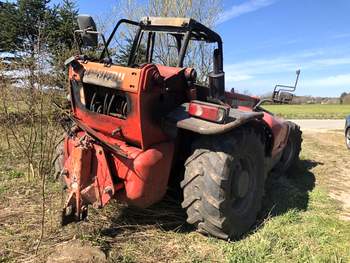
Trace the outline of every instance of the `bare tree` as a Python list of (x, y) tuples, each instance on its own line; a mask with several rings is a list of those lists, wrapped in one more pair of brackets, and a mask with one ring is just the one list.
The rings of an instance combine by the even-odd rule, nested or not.
[[(147, 13), (151, 16), (176, 17), (190, 17), (202, 23), (210, 28), (214, 28), (216, 21), (222, 10), (222, 0), (198, 0), (194, 1), (190, 0), (149, 0)], [(212, 66), (213, 45), (203, 42), (190, 42), (185, 61), (185, 65), (189, 67), (195, 67), (199, 74), (199, 80), (205, 82), (208, 74)], [(156, 57), (165, 64), (172, 65), (176, 65), (176, 61), (178, 56), (176, 48), (168, 48), (176, 45), (175, 40), (168, 37), (162, 36), (159, 40), (155, 53)]]
[(55, 115), (55, 110), (52, 105), (51, 99), (56, 95), (58, 91), (47, 86), (47, 54), (44, 45), (40, 45), (43, 40), (43, 36), (39, 30), (38, 36), (33, 44), (33, 55), (19, 63), (15, 66), (14, 70), (15, 77), (10, 77), (5, 74), (5, 71), (0, 69), (0, 78), (1, 82), (0, 89), (0, 107), (1, 125), (5, 128), (6, 136), (10, 152), (15, 156), (24, 158), (27, 164), (28, 178), (38, 176), (43, 177), (51, 173), (55, 146), (61, 132), (56, 122)]
[[(202, 23), (210, 28), (214, 28), (217, 20), (222, 10), (222, 0), (151, 0), (145, 5), (136, 0), (122, 0), (117, 4), (109, 14), (98, 18), (98, 22), (103, 32), (108, 32), (113, 25), (121, 18), (126, 18), (137, 21), (142, 17), (147, 16), (176, 17), (190, 17)], [(212, 55), (214, 46), (204, 42), (190, 42), (187, 54), (185, 60), (185, 65), (189, 67), (195, 67), (199, 74), (199, 80), (205, 82), (208, 74), (212, 66)], [(158, 34), (156, 41), (154, 53), (154, 62), (157, 63), (175, 66), (177, 64), (178, 52), (175, 38), (166, 35)], [(126, 44), (125, 39), (133, 39), (135, 28), (129, 27), (121, 29), (116, 35), (111, 45), (113, 48), (117, 49)]]

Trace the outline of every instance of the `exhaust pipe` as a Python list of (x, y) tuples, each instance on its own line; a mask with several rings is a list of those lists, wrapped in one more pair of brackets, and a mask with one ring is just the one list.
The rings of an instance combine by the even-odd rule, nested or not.
[(225, 96), (225, 74), (223, 70), (223, 60), (222, 47), (222, 43), (219, 43), (219, 48), (215, 49), (213, 55), (213, 70), (209, 75), (209, 83), (210, 93), (212, 98), (220, 100), (224, 100)]

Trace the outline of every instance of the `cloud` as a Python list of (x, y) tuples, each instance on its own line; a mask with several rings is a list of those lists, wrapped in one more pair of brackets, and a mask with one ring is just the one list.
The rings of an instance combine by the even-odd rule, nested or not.
[(256, 11), (260, 9), (268, 6), (273, 4), (277, 0), (248, 0), (248, 1), (241, 3), (242, 4), (232, 6), (230, 9), (222, 13), (221, 16), (216, 24), (220, 24), (232, 19), (236, 17), (238, 17), (244, 14)]
[(291, 59), (282, 57), (278, 58), (250, 60), (243, 61), (231, 64), (226, 64), (224, 68), (226, 72), (233, 72), (233, 74), (246, 75), (252, 76), (262, 74), (269, 74), (273, 73), (284, 72), (296, 67), (296, 62)]
[(331, 58), (317, 59), (313, 61), (313, 64), (323, 66), (333, 66), (346, 65), (350, 65), (350, 57), (339, 57), (335, 58)]
[(275, 84), (292, 84), (295, 79), (294, 71), (301, 67), (302, 73), (300, 83), (297, 93), (300, 95), (308, 95), (333, 96), (338, 95), (345, 90), (349, 90), (350, 84), (350, 70), (345, 70), (350, 67), (350, 55), (343, 54), (350, 54), (349, 49), (339, 47), (335, 50), (332, 46), (331, 48), (305, 50), (290, 54), (239, 61), (232, 63), (225, 64), (224, 68), (226, 77), (226, 85), (227, 89), (235, 87), (239, 90), (250, 90), (257, 94), (263, 94), (271, 90)]
[(226, 81), (233, 82), (237, 82), (242, 81), (249, 80), (253, 78), (253, 76), (246, 74), (236, 74), (233, 72), (229, 74), (225, 74), (227, 75), (225, 77)]
[(348, 38), (350, 37), (350, 33), (338, 33), (340, 34), (336, 34), (331, 37), (331, 38), (335, 39), (339, 39)]
[(227, 79), (231, 81), (241, 81), (245, 79), (235, 80), (237, 76), (250, 76), (246, 79), (252, 79), (259, 75), (273, 74), (291, 72), (299, 68), (303, 70), (315, 70), (317, 71), (341, 66), (350, 65), (350, 55), (343, 56), (350, 53), (339, 49), (339, 53), (330, 54), (327, 50), (319, 51), (321, 50), (308, 50), (288, 55), (266, 58), (247, 60), (239, 61), (235, 63), (225, 64), (225, 71), (227, 75)]
[(350, 88), (350, 74), (341, 74), (339, 75), (329, 76), (327, 77), (315, 79), (312, 79), (304, 81), (303, 85), (305, 86), (324, 87), (341, 86), (345, 86), (343, 87), (349, 86)]

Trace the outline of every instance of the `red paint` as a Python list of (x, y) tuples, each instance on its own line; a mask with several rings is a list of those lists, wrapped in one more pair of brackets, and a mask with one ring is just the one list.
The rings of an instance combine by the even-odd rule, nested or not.
[(66, 139), (65, 148), (68, 157), (65, 162), (65, 168), (66, 172), (64, 178), (66, 184), (71, 194), (70, 195), (67, 201), (67, 205), (73, 205), (77, 210), (78, 215), (81, 206), (89, 204), (94, 204), (98, 206), (103, 206), (107, 204), (115, 192), (112, 177), (107, 162), (105, 151), (101, 146), (94, 144), (91, 139), (85, 138), (84, 140), (85, 133), (80, 132), (76, 138), (72, 139)]
[[(157, 107), (161, 97), (164, 93), (164, 85), (160, 83), (160, 79), (173, 81), (170, 88), (171, 99), (177, 106), (183, 102), (196, 99), (196, 90), (192, 87), (184, 92), (183, 81), (183, 68), (149, 65), (144, 66), (140, 69), (125, 68), (116, 66), (106, 67), (99, 63), (90, 62), (81, 64), (86, 69), (97, 69), (125, 74), (125, 78), (122, 82), (120, 90), (127, 94), (131, 105), (131, 109), (126, 119), (122, 119), (96, 113), (86, 110), (83, 104), (73, 103), (73, 115), (87, 126), (93, 129), (102, 141), (118, 147), (127, 154), (128, 158), (121, 157), (116, 153), (110, 151), (89, 137), (84, 138), (86, 134), (83, 130), (75, 134), (76, 138), (67, 138), (65, 142), (65, 166), (67, 173), (65, 179), (68, 186), (69, 195), (67, 203), (79, 207), (89, 204), (104, 206), (114, 197), (121, 201), (140, 207), (147, 207), (162, 199), (166, 191), (174, 154), (174, 142), (163, 131), (160, 124), (162, 120)], [(283, 148), (287, 140), (288, 132), (287, 124), (265, 112), (263, 119), (263, 124), (270, 129), (273, 136), (272, 156), (278, 154)], [(241, 111), (251, 111), (260, 99), (235, 93), (226, 92), (227, 104), (236, 105)], [(218, 119), (218, 109), (206, 108), (206, 115), (208, 119)], [(70, 79), (80, 81), (79, 73), (70, 69)], [(78, 90), (72, 90), (72, 98), (78, 100), (80, 95)], [(78, 184), (78, 188), (71, 187), (76, 183)]]
[[(272, 144), (272, 150), (271, 154), (273, 158), (274, 157), (281, 152), (284, 148), (287, 142), (289, 133), (288, 126), (283, 119), (281, 119), (266, 112), (264, 112), (263, 122), (270, 130), (273, 136)], [(236, 105), (239, 110), (251, 112), (253, 107), (259, 102), (259, 98), (253, 96), (249, 96), (237, 93), (226, 92), (226, 96), (227, 100), (230, 105)]]
[(127, 160), (120, 158), (114, 158), (115, 165), (118, 167), (118, 176), (124, 180), (125, 187), (125, 191), (118, 193), (117, 198), (139, 207), (146, 207), (162, 199), (166, 191), (174, 152), (174, 143), (162, 143), (147, 151), (141, 152), (132, 160)]
[[(78, 141), (86, 134), (80, 131), (77, 138), (73, 139), (66, 139), (65, 148), (68, 158), (65, 163), (65, 167), (69, 174), (65, 178), (70, 191), (72, 191), (71, 186), (74, 181), (73, 176), (82, 182), (78, 188), (82, 194), (82, 204), (93, 204), (97, 202), (99, 206), (105, 206), (115, 193), (118, 199), (140, 207), (146, 207), (160, 200), (166, 192), (174, 149), (174, 144), (170, 142), (158, 144), (147, 150), (143, 151), (135, 147), (127, 146), (124, 142), (114, 139), (114, 143), (119, 145), (132, 159), (123, 158), (105, 150), (94, 142), (90, 142), (91, 146), (87, 149), (77, 146)], [(88, 188), (92, 186), (96, 191), (92, 196)], [(113, 184), (112, 177), (120, 180), (118, 184)], [(113, 161), (107, 163), (107, 158)], [(85, 190), (86, 194), (83, 194)]]
[(263, 119), (264, 121), (268, 126), (271, 130), (273, 135), (274, 140), (273, 141), (272, 153), (271, 154), (273, 158), (275, 156), (283, 150), (288, 140), (289, 130), (288, 126), (285, 122), (284, 120), (277, 118), (277, 117), (265, 112), (264, 115)]

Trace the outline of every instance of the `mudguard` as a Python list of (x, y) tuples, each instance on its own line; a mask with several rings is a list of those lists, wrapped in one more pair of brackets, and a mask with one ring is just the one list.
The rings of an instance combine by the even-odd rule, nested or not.
[(234, 129), (242, 125), (251, 120), (262, 119), (265, 113), (259, 112), (248, 112), (237, 109), (232, 108), (230, 109), (229, 118), (228, 122), (224, 124), (220, 124), (208, 121), (193, 117), (188, 114), (188, 109), (189, 103), (184, 103), (166, 116), (164, 123), (167, 129), (167, 130), (171, 127), (175, 126), (180, 129), (188, 130), (199, 134), (206, 135), (222, 134)]

